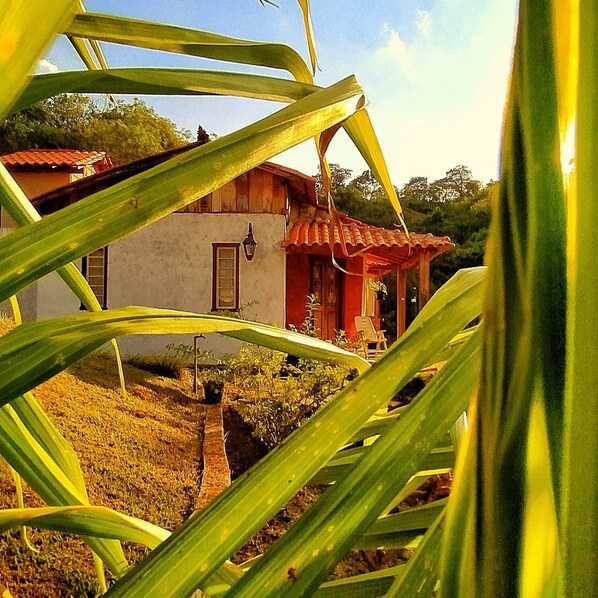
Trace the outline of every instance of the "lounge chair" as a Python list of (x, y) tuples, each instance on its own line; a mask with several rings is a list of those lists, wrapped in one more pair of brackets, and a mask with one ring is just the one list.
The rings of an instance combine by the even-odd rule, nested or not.
[(356, 330), (359, 338), (362, 343), (366, 358), (371, 361), (375, 360), (380, 357), (387, 348), (387, 341), (384, 334), (385, 330), (376, 330), (370, 317), (366, 316), (355, 316), (354, 321)]

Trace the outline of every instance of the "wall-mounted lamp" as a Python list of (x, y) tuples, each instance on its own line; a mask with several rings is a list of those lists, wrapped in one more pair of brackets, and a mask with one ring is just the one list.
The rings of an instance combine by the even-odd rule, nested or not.
[(250, 222), (249, 225), (248, 234), (242, 242), (244, 252), (247, 260), (252, 261), (255, 255), (256, 248), (257, 244), (254, 238), (253, 233), (252, 225)]

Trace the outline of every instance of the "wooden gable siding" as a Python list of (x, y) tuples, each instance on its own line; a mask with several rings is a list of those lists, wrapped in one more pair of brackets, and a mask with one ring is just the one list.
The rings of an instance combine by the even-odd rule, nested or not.
[(287, 191), (284, 179), (272, 173), (257, 169), (244, 174), (208, 195), (193, 202), (180, 210), (181, 213), (222, 212), (251, 213), (262, 213), (285, 214)]

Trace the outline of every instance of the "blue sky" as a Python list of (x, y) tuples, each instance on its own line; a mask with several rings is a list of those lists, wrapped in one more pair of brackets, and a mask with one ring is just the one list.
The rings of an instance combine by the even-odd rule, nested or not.
[[(361, 0), (311, 0), (312, 16), (318, 47), (320, 68), (315, 82), (326, 86), (354, 73), (366, 89), (370, 112), (395, 184), (401, 185), (413, 176), (426, 176), (434, 180), (459, 163), (470, 167), (475, 177), (485, 181), (497, 178), (498, 147), (515, 24), (516, 0), (377, 0), (368, 3)], [(263, 7), (258, 0), (180, 0), (158, 1), (86, 0), (87, 10), (160, 21), (244, 38), (287, 43), (307, 57), (301, 14), (296, 0), (278, 0), (279, 8)], [(224, 98), (148, 97), (142, 98), (160, 113), (194, 132), (200, 123), (208, 131), (222, 136), (281, 107), (274, 103)], [(223, 68), (219, 63), (188, 57), (102, 44), (109, 66), (159, 66)], [(330, 146), (329, 159), (353, 170), (356, 176), (367, 167), (347, 138), (341, 132)], [(73, 70), (82, 66), (68, 43), (58, 41), (49, 52), (41, 70)], [(309, 142), (278, 156), (277, 161), (310, 174), (316, 173), (317, 158)], [(237, 64), (229, 70), (242, 70)]]

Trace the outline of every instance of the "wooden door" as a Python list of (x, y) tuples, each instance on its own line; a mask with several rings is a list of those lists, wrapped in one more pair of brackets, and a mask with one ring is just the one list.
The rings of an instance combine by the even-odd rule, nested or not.
[(315, 295), (316, 301), (321, 305), (315, 312), (316, 326), (319, 330), (318, 335), (323, 339), (334, 339), (339, 329), (339, 307), (340, 303), (339, 298), (339, 272), (332, 264), (329, 259), (313, 257), (311, 261), (311, 293)]

